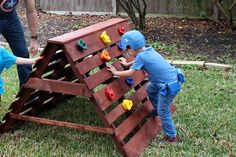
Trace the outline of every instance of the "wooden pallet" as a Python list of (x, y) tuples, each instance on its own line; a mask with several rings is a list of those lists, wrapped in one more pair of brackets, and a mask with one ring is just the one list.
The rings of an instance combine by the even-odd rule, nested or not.
[[(160, 118), (150, 118), (149, 113), (154, 109), (147, 97), (146, 88), (147, 81), (145, 73), (141, 71), (136, 72), (132, 77), (135, 81), (134, 85), (131, 87), (126, 84), (124, 77), (119, 78), (114, 78), (111, 73), (106, 69), (106, 63), (101, 60), (99, 56), (102, 50), (107, 49), (114, 61), (113, 65), (121, 71), (125, 68), (119, 63), (118, 58), (123, 56), (131, 59), (124, 55), (117, 47), (117, 43), (121, 37), (117, 29), (124, 26), (126, 30), (129, 30), (128, 21), (120, 18), (114, 18), (107, 21), (103, 22), (66, 34), (48, 40), (47, 44), (41, 55), (45, 58), (34, 66), (34, 70), (30, 75), (25, 85), (20, 90), (17, 96), (17, 100), (11, 104), (8, 112), (3, 119), (3, 123), (0, 127), (0, 132), (3, 133), (9, 131), (20, 120), (70, 128), (107, 134), (111, 135), (119, 151), (125, 156), (137, 156), (147, 147), (150, 140), (155, 137), (157, 133), (161, 130), (161, 125)], [(89, 97), (94, 104), (97, 113), (104, 124), (105, 128), (60, 121), (35, 117), (41, 112), (48, 109), (56, 107), (56, 105), (76, 96), (82, 96)], [(131, 111), (124, 110), (121, 103), (124, 98), (132, 100), (134, 105)], [(104, 44), (99, 35), (105, 30), (110, 37), (112, 42), (108, 45)], [(81, 51), (75, 46), (79, 39), (83, 39), (88, 44), (88, 49)], [(109, 100), (105, 94), (105, 88), (108, 86), (113, 89), (115, 96), (113, 100)], [(172, 106), (172, 113), (175, 107)]]

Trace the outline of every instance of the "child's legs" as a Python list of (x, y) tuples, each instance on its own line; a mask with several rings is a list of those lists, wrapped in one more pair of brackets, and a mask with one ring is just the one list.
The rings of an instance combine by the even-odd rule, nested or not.
[[(29, 58), (29, 54), (27, 48), (23, 30), (22, 26), (17, 16), (8, 20), (7, 23), (6, 27), (2, 30), (2, 33), (5, 38), (8, 42), (14, 55), (15, 55), (18, 57)], [(25, 84), (26, 79), (31, 71), (32, 69), (31, 65), (17, 65), (18, 74), (20, 82), (20, 87), (24, 82)]]
[(163, 96), (159, 94), (158, 95), (158, 100), (157, 111), (160, 116), (162, 123), (162, 127), (165, 134), (167, 136), (171, 138), (176, 137), (177, 134), (175, 126), (173, 122), (171, 113), (170, 108), (170, 106), (175, 96), (171, 96), (168, 94), (167, 96)]
[(150, 82), (147, 84), (147, 90), (148, 96), (151, 102), (155, 109), (156, 111), (157, 109), (158, 100), (158, 96), (159, 88), (157, 86)]

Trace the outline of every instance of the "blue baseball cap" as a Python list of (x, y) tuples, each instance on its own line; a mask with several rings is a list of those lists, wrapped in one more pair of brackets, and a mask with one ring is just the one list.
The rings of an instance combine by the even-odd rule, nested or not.
[(119, 48), (123, 49), (121, 50), (126, 50), (128, 45), (129, 47), (130, 45), (131, 49), (136, 50), (140, 48), (141, 48), (146, 45), (146, 40), (144, 36), (141, 32), (134, 30), (131, 31), (129, 31), (122, 35), (121, 40), (118, 44), (119, 46)]

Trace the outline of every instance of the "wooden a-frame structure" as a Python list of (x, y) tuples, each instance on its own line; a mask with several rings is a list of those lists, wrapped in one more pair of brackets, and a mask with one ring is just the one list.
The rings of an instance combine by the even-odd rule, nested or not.
[[(120, 18), (114, 18), (107, 21), (98, 23), (94, 25), (69, 33), (48, 40), (47, 44), (41, 55), (45, 58), (36, 64), (25, 85), (20, 90), (15, 101), (10, 106), (9, 111), (5, 116), (0, 127), (0, 133), (8, 132), (20, 120), (70, 128), (107, 134), (111, 135), (119, 151), (125, 156), (138, 156), (148, 144), (151, 139), (161, 130), (161, 123), (159, 117), (153, 118), (148, 115), (153, 109), (145, 90), (147, 82), (145, 73), (141, 71), (136, 72), (132, 77), (135, 81), (133, 86), (128, 86), (125, 82), (125, 78), (113, 78), (112, 74), (106, 69), (106, 62), (102, 61), (99, 56), (102, 50), (107, 49), (114, 61), (113, 65), (119, 70), (125, 69), (116, 59), (123, 56), (123, 52), (118, 49), (117, 44), (121, 37), (118, 29), (124, 27), (126, 31), (129, 30), (128, 21)], [(94, 104), (96, 110), (105, 127), (98, 127), (35, 117), (41, 112), (47, 109), (53, 108), (60, 103), (76, 96), (80, 96), (89, 97)], [(133, 101), (133, 107), (131, 111), (126, 111), (121, 104), (123, 99), (129, 99)], [(100, 35), (105, 30), (111, 39), (111, 43), (107, 45), (100, 39)], [(107, 85), (114, 91), (114, 99), (110, 101), (104, 92)], [(88, 50), (79, 50), (76, 46), (79, 39), (82, 39), (88, 46)], [(130, 96), (125, 96), (130, 91), (134, 93)], [(101, 85), (105, 87), (98, 89), (96, 88)], [(173, 105), (170, 110), (174, 111)]]

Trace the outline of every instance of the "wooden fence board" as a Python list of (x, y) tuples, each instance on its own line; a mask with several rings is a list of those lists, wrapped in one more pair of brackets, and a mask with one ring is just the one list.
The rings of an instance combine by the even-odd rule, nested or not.
[[(117, 15), (114, 13), (118, 13), (125, 12), (112, 0), (58, 0), (37, 0), (37, 6), (41, 9), (47, 11), (56, 11), (77, 12), (83, 14), (83, 13), (94, 14), (108, 14)], [(190, 0), (146, 0), (147, 4), (147, 13), (150, 14), (165, 14), (178, 15), (193, 16), (197, 16), (197, 10), (194, 6), (194, 2)], [(206, 13), (212, 14), (213, 12), (213, 5), (212, 1), (200, 0), (200, 6), (202, 10), (208, 12)], [(235, 19), (236, 17), (236, 8), (235, 6), (233, 10), (232, 8), (232, 14)], [(232, 4), (233, 0), (228, 0), (225, 4), (229, 7), (230, 4)], [(121, 12), (116, 12), (119, 11)]]

